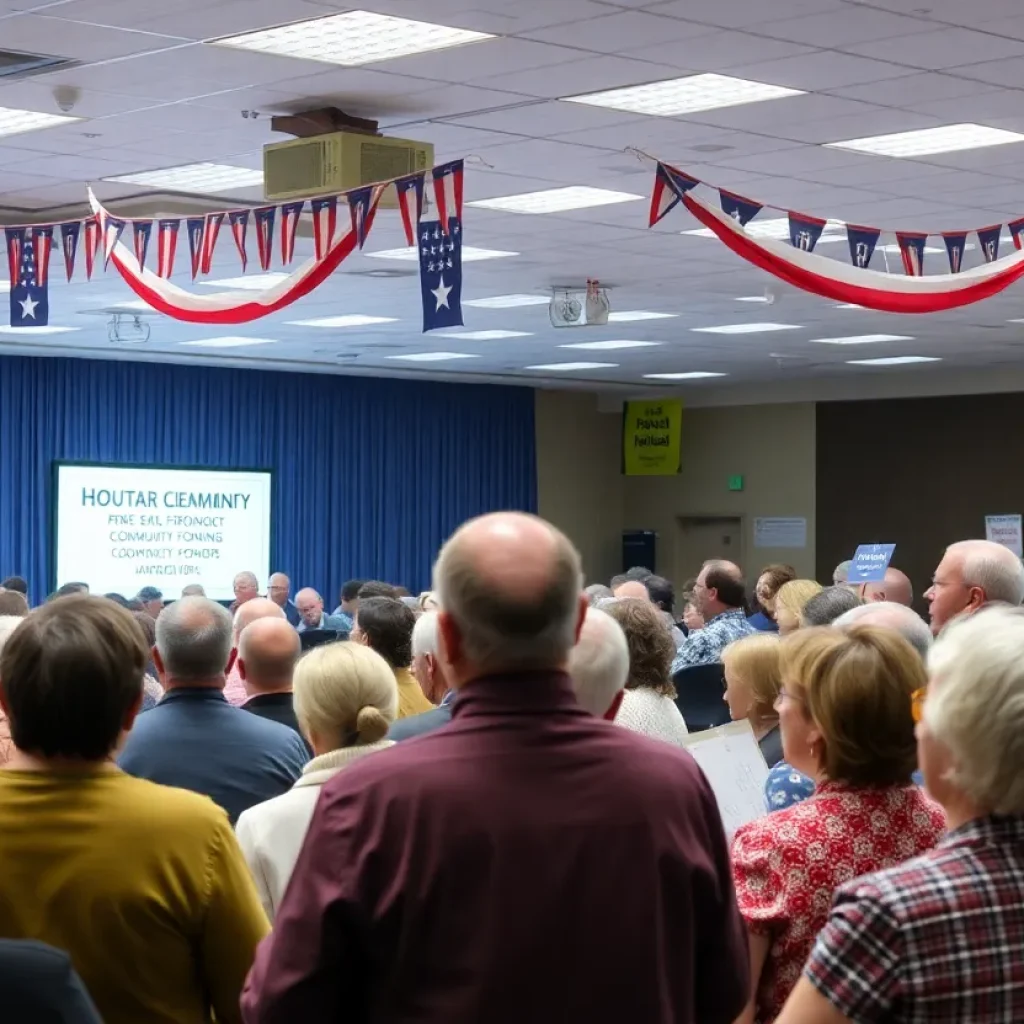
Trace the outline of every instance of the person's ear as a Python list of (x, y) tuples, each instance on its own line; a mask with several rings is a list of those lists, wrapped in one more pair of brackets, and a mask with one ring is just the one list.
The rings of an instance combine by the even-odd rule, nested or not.
[(618, 692), (613, 699), (611, 704), (603, 716), (604, 720), (610, 721), (614, 721), (621, 707), (625, 693), (624, 689)]
[(454, 666), (461, 662), (464, 658), (462, 637), (458, 627), (451, 615), (443, 611), (438, 613), (437, 623), (440, 643), (439, 654), (447, 664)]
[(981, 587), (973, 586), (968, 589), (968, 603), (964, 609), (973, 612), (979, 610), (986, 602), (986, 596), (984, 591)]

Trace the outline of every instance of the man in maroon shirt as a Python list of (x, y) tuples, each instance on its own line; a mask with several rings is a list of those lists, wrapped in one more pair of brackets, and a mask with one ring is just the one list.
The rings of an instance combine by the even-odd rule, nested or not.
[(730, 1024), (745, 1006), (750, 981), (745, 934), (735, 901), (727, 849), (715, 798), (689, 754), (596, 718), (577, 705), (565, 668), (585, 615), (579, 556), (562, 533), (535, 517), (504, 512), (467, 522), (445, 546), (435, 567), (441, 659), (458, 695), (450, 725), (354, 763), (326, 783), (272, 934), (260, 948), (241, 1003), (246, 1024), (406, 1024)]

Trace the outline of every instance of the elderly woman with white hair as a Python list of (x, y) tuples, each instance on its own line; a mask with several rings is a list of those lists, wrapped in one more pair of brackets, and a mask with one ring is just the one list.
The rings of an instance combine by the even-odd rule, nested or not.
[(353, 761), (394, 745), (385, 736), (398, 711), (398, 691), (394, 673), (382, 657), (365, 646), (345, 641), (313, 649), (298, 663), (293, 676), (294, 706), (301, 730), (315, 753), (290, 791), (243, 811), (235, 830), (268, 916), (272, 920), (287, 887), (323, 785)]
[(999, 1024), (1024, 1021), (1024, 720), (1024, 609), (997, 606), (953, 622), (934, 645), (928, 659), (930, 679), (927, 689), (913, 695), (919, 756), (928, 792), (945, 810), (950, 831), (935, 849), (897, 867), (865, 876), (841, 887), (801, 978), (776, 1024), (900, 1024), (923, 1021)]

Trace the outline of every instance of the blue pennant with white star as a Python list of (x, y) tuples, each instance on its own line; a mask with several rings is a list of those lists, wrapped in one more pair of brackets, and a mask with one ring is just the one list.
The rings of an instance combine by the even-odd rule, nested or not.
[(7, 228), (6, 237), (10, 275), (10, 325), (15, 328), (48, 326), (48, 276), (44, 270), (40, 274), (38, 243), (32, 230), (24, 228)]
[(459, 218), (450, 216), (448, 234), (443, 234), (439, 220), (422, 220), (418, 227), (418, 242), (420, 254), (420, 273), (423, 310), (423, 332), (464, 325), (461, 304), (462, 278), (462, 230)]

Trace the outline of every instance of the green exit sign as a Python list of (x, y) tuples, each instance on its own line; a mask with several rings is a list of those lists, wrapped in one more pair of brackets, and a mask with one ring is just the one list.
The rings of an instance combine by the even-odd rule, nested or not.
[(728, 478), (728, 489), (731, 491), (743, 491), (744, 487), (744, 479), (743, 475), (733, 475)]

